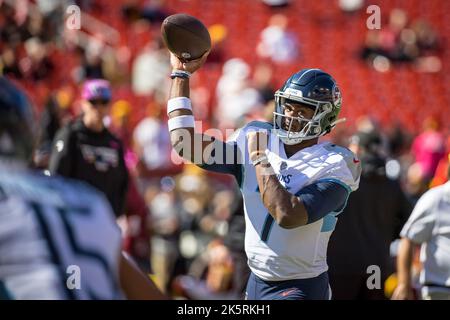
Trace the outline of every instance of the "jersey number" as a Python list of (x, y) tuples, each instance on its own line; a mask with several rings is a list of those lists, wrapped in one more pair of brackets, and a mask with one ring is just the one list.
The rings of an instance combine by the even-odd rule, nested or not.
[[(114, 279), (114, 274), (109, 265), (107, 258), (103, 256), (99, 250), (95, 248), (90, 248), (82, 245), (77, 236), (75, 229), (78, 226), (69, 220), (69, 216), (73, 217), (78, 215), (81, 216), (88, 216), (93, 212), (88, 208), (74, 208), (56, 207), (51, 209), (53, 209), (55, 213), (58, 213), (60, 224), (58, 231), (63, 233), (66, 237), (65, 243), (67, 250), (69, 250), (80, 259), (88, 259), (92, 263), (99, 264), (109, 279)], [(57, 246), (54, 236), (57, 232), (54, 228), (56, 228), (47, 217), (46, 208), (37, 202), (31, 201), (28, 203), (35, 213), (46, 238), (53, 258), (58, 265), (62, 266), (64, 263), (61, 259), (60, 247), (62, 243)], [(91, 290), (87, 290), (92, 299), (101, 299)], [(68, 289), (69, 297), (73, 299), (73, 293)]]

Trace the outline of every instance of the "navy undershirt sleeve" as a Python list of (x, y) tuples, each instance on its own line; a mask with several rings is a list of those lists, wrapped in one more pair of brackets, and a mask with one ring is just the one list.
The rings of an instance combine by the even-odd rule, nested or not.
[[(198, 166), (203, 169), (214, 172), (219, 173), (229, 174), (233, 175), (236, 179), (238, 184), (241, 185), (242, 175), (242, 166), (239, 162), (239, 149), (237, 143), (229, 144), (231, 143), (221, 143), (220, 148), (221, 154), (217, 154), (216, 149), (211, 152), (211, 159), (214, 160), (210, 163), (204, 163)], [(217, 143), (217, 141), (214, 142)]]
[(308, 224), (319, 220), (331, 213), (337, 215), (344, 209), (350, 192), (348, 188), (341, 183), (334, 181), (318, 181), (303, 188), (296, 194), (302, 201), (308, 213)]

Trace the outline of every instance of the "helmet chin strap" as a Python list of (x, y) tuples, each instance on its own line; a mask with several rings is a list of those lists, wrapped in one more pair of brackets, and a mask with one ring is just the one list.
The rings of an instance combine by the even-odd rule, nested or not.
[(279, 136), (280, 140), (282, 140), (283, 143), (289, 145), (295, 145), (300, 143), (304, 141), (311, 140), (319, 137), (320, 135), (319, 136), (315, 136), (296, 138), (289, 138), (285, 136)]
[(305, 139), (300, 138), (292, 139), (285, 137), (279, 137), (282, 142), (287, 145), (295, 145), (300, 143), (304, 141)]
[[(278, 136), (283, 143), (289, 145), (293, 145), (298, 144), (306, 140), (314, 139), (321, 136), (320, 129), (315, 125), (311, 127), (312, 122), (316, 122), (311, 119), (298, 119), (298, 117), (294, 117), (285, 115), (274, 111), (274, 126), (276, 135)], [(298, 120), (305, 121), (306, 123), (300, 132), (291, 132), (293, 121)], [(282, 129), (281, 123), (283, 118), (289, 118), (291, 119), (288, 130)], [(305, 134), (309, 131), (314, 129), (315, 134), (311, 135)], [(279, 117), (280, 123), (277, 124), (277, 117)]]
[(289, 137), (287, 131), (283, 129), (274, 129), (276, 134), (283, 143), (287, 145), (293, 145), (298, 144), (304, 141), (311, 140), (317, 138), (321, 135), (299, 137)]
[(337, 124), (345, 122), (347, 119), (345, 118), (341, 118), (339, 119), (338, 119), (331, 123), (331, 128), (334, 128)]
[[(287, 145), (293, 145), (298, 144), (306, 140), (310, 140), (324, 135), (328, 132), (325, 131), (320, 133), (320, 134), (312, 136), (301, 137), (295, 138), (289, 138), (289, 132), (283, 129), (279, 128), (274, 130), (276, 131), (275, 132), (282, 142)], [(344, 118), (342, 118), (335, 121), (331, 124), (331, 128), (334, 128), (337, 124), (345, 122), (348, 119)]]

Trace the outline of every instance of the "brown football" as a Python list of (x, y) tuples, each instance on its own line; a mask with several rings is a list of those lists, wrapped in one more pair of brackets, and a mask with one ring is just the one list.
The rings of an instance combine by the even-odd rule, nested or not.
[(181, 59), (188, 60), (194, 60), (200, 57), (211, 48), (211, 39), (208, 31), (201, 21), (194, 17), (186, 14), (175, 14), (166, 18), (163, 22), (161, 28), (161, 32), (163, 40), (168, 49)]

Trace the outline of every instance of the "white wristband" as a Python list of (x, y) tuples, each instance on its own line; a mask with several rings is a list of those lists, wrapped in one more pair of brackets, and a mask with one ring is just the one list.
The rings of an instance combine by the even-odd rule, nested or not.
[(191, 101), (189, 98), (185, 97), (177, 97), (169, 100), (168, 99), (167, 108), (167, 113), (168, 115), (173, 111), (180, 109), (185, 109), (193, 111), (192, 110)]
[(194, 116), (192, 115), (181, 115), (183, 116), (179, 116), (172, 118), (171, 117), (168, 121), (168, 126), (169, 132), (176, 129), (183, 128), (194, 128), (195, 124)]
[(268, 163), (268, 159), (267, 155), (263, 154), (259, 156), (256, 159), (252, 160), (252, 165), (255, 166), (259, 164), (264, 162), (264, 164)]

